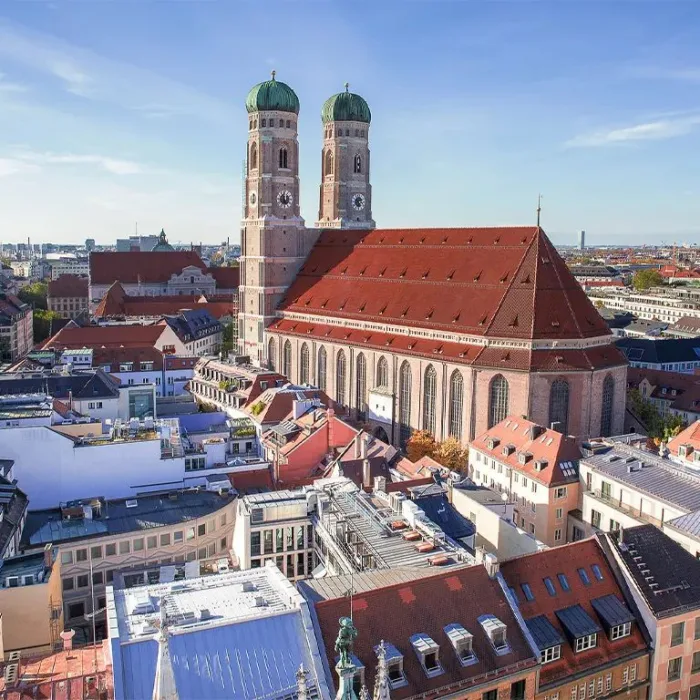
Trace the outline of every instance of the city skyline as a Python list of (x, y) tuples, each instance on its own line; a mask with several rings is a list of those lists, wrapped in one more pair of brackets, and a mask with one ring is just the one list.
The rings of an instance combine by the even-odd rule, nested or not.
[(80, 242), (89, 237), (102, 244), (133, 233), (135, 220), (144, 234), (165, 229), (171, 240), (210, 244), (239, 240), (242, 165), (247, 130), (244, 100), (251, 85), (267, 78), (272, 67), (300, 98), (301, 204), (308, 225), (316, 219), (320, 176), (321, 104), (345, 83), (368, 100), (373, 113), (371, 136), (374, 216), (379, 227), (468, 226), (534, 223), (538, 192), (544, 193), (542, 224), (556, 244), (575, 245), (579, 229), (586, 229), (589, 244), (696, 243), (700, 217), (700, 171), (685, 155), (699, 145), (700, 109), (694, 99), (700, 79), (700, 53), (692, 41), (700, 25), (700, 10), (689, 4), (648, 3), (636, 6), (634, 16), (625, 4), (595, 5), (548, 3), (401, 4), (343, 7), (330, 4), (269, 4), (263, 30), (255, 6), (200, 3), (87, 5), (56, 2), (11, 5), (0, 19), (0, 202), (3, 213), (3, 241)]

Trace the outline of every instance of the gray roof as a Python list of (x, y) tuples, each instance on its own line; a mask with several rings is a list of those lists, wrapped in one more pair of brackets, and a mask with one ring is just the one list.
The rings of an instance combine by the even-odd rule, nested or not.
[(228, 495), (220, 495), (214, 492), (196, 491), (173, 492), (177, 498), (169, 498), (168, 494), (144, 495), (131, 499), (108, 500), (102, 504), (101, 516), (92, 519), (70, 520), (62, 520), (60, 508), (28, 512), (22, 540), (33, 547), (52, 542), (62, 542), (87, 538), (141, 531), (190, 521), (208, 516), (223, 507), (235, 497)]
[(678, 517), (669, 521), (664, 525), (669, 524), (675, 528), (695, 537), (700, 537), (700, 510), (698, 510)]
[[(580, 461), (582, 465), (589, 466), (602, 473), (637, 490), (644, 492), (677, 507), (690, 511), (700, 510), (700, 474), (645, 451), (629, 446), (619, 444)], [(636, 467), (640, 462), (644, 465), (640, 468)]]
[(538, 649), (542, 650), (562, 644), (565, 641), (558, 629), (554, 627), (545, 614), (544, 614), (525, 620), (526, 625), (537, 645)]
[(635, 618), (633, 614), (621, 600), (614, 594), (609, 594), (592, 600), (591, 604), (598, 615), (609, 627), (634, 622)]
[(578, 638), (599, 632), (602, 628), (588, 614), (580, 604), (575, 604), (566, 608), (554, 612), (556, 616), (571, 638)]
[(67, 399), (71, 394), (75, 399), (112, 398), (119, 396), (119, 383), (101, 370), (95, 370), (75, 371), (71, 374), (55, 374), (44, 371), (27, 374), (0, 374), (0, 396), (43, 393), (59, 399)]

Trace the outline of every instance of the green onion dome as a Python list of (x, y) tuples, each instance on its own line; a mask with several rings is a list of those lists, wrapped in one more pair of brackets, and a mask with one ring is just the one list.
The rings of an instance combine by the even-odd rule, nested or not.
[(299, 113), (300, 106), (298, 98), (295, 92), (286, 84), (275, 79), (275, 71), (272, 71), (272, 76), (270, 80), (255, 85), (248, 94), (246, 100), (246, 108), (249, 113), (264, 111), (278, 111)]
[(349, 86), (346, 82), (345, 87), (345, 91), (332, 96), (323, 105), (321, 114), (323, 123), (339, 121), (350, 121), (370, 123), (371, 119), (371, 113), (368, 104), (361, 96), (349, 92)]

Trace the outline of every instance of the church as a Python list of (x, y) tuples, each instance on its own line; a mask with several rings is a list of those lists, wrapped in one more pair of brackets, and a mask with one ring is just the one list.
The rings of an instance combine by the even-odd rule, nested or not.
[(272, 73), (272, 79), (254, 86), (247, 96), (248, 134), (239, 296), (239, 352), (255, 363), (283, 373), (294, 383), (316, 385), (374, 434), (395, 445), (404, 445), (413, 429), (428, 429), (439, 441), (451, 436), (466, 443), (508, 415), (522, 415), (537, 423), (583, 438), (622, 433), (624, 421), (627, 365), (608, 328), (540, 226), (388, 229), (377, 228), (372, 216), (371, 162), (369, 144), (371, 113), (366, 100), (346, 89), (325, 101), (320, 114), (323, 139), (318, 215), (314, 227), (306, 227), (299, 204), (298, 96)]

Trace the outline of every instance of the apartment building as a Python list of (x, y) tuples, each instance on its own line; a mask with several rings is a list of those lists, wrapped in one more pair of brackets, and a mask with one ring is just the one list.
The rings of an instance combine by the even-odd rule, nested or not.
[(667, 414), (678, 415), (687, 422), (694, 422), (700, 415), (700, 376), (679, 372), (672, 372), (631, 367), (628, 371), (628, 389), (634, 389), (638, 391), (640, 396), (654, 405), (662, 416)]
[(606, 541), (649, 631), (654, 652), (650, 674), (651, 682), (650, 697), (656, 700), (697, 700), (700, 696), (700, 561), (651, 523), (621, 530), (618, 537), (607, 536)]
[(649, 320), (658, 320), (672, 324), (685, 316), (700, 317), (700, 298), (687, 292), (655, 289), (647, 293), (634, 293), (626, 289), (601, 291), (597, 289), (589, 291), (588, 296), (595, 305), (599, 303), (608, 308), (632, 313), (636, 317)]
[(55, 549), (48, 545), (36, 552), (19, 555), (0, 561), (0, 657), (11, 658), (14, 651), (32, 654), (53, 650), (60, 641), (60, 634), (64, 626), (61, 580), (61, 566)]
[(650, 652), (642, 617), (635, 612), (629, 591), (619, 583), (598, 540), (592, 538), (501, 563), (501, 571), (539, 653), (540, 668), (535, 698), (539, 700), (610, 697), (624, 697), (633, 700), (647, 700), (650, 673)]
[(14, 295), (0, 291), (0, 361), (7, 360), (14, 362), (22, 358), (32, 350), (34, 342), (33, 329), (33, 312), (29, 305), (23, 302)]
[(194, 561), (204, 562), (224, 559), (228, 561), (236, 509), (234, 496), (195, 489), (145, 495), (127, 499), (90, 498), (65, 502), (58, 508), (30, 511), (24, 533), (24, 547), (30, 549), (50, 544), (59, 549), (60, 554), (63, 603), (66, 625), (81, 631), (81, 638), (92, 639), (92, 621), (84, 615), (96, 613), (97, 628), (104, 634), (106, 587), (112, 584), (115, 572), (121, 572), (125, 576), (139, 576), (144, 569)]
[(60, 257), (57, 259), (47, 260), (51, 270), (50, 274), (52, 280), (58, 280), (60, 277), (68, 275), (83, 277), (86, 281), (89, 274), (89, 263), (88, 258), (64, 257)]
[(28, 500), (25, 493), (20, 490), (13, 476), (14, 461), (10, 460), (0, 459), (0, 562), (12, 557), (20, 551), (20, 543), (25, 522), (28, 505)]
[(48, 309), (57, 313), (63, 318), (75, 318), (88, 313), (88, 277), (81, 277), (74, 274), (64, 274), (59, 277), (55, 277), (48, 283), (47, 298)]
[(547, 429), (523, 418), (511, 416), (478, 436), (469, 446), (469, 474), (474, 483), (495, 489), (505, 495), (505, 502), (513, 502), (512, 514), (515, 524), (548, 546), (556, 546), (566, 543), (566, 525), (569, 512), (578, 508), (579, 494), (578, 464), (581, 454), (575, 440), (553, 429)]
[(700, 422), (694, 422), (669, 441), (667, 447), (668, 455), (671, 460), (691, 469), (695, 471), (700, 470)]
[(668, 338), (660, 339), (638, 338), (620, 338), (616, 343), (619, 348), (626, 356), (631, 367), (678, 372), (693, 374), (700, 366), (700, 341), (696, 338)]

